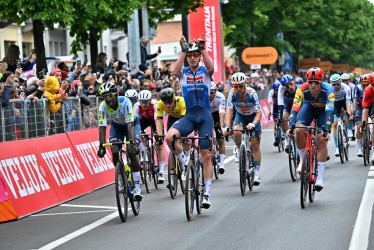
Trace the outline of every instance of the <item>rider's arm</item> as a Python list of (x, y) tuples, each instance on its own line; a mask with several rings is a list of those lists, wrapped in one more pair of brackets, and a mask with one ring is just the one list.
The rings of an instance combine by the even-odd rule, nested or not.
[(106, 105), (104, 101), (100, 103), (99, 108), (98, 116), (99, 126), (99, 141), (101, 144), (105, 143), (106, 139), (106, 133), (107, 119), (107, 115), (105, 109), (105, 107)]
[(214, 66), (212, 61), (210, 57), (206, 51), (204, 50), (199, 51), (201, 52), (204, 64), (206, 68), (206, 72), (210, 75), (212, 75), (214, 72)]
[(127, 122), (127, 132), (130, 140), (132, 140), (132, 142), (135, 142), (136, 138), (135, 136), (134, 121), (130, 121), (132, 122)]
[(172, 76), (173, 75), (177, 77), (179, 77), (181, 75), (181, 71), (184, 64), (184, 61), (186, 57), (186, 53), (185, 52), (181, 52), (177, 61), (174, 66), (174, 68), (172, 72)]
[(293, 104), (290, 116), (289, 115), (290, 126), (294, 125), (296, 123), (297, 117), (298, 112), (299, 112), (303, 101), (304, 95), (301, 89), (303, 85), (296, 90), (295, 98), (294, 96)]
[(270, 113), (272, 113), (272, 105), (271, 105), (273, 100), (272, 98), (274, 94), (274, 90), (273, 89), (269, 91), (268, 96), (268, 100), (267, 104), (269, 112)]
[(365, 88), (362, 103), (362, 122), (367, 122), (369, 114), (369, 109), (371, 108), (373, 101), (373, 91), (371, 86), (369, 86)]
[(280, 121), (281, 120), (283, 116), (284, 102), (284, 98), (285, 88), (284, 86), (280, 86), (278, 92), (278, 97), (277, 95), (278, 103), (278, 113), (277, 117)]
[(180, 113), (181, 111), (181, 117), (183, 117), (186, 113), (186, 106), (185, 101), (183, 97), (180, 97), (179, 100), (179, 104), (181, 109)]
[(163, 113), (162, 104), (163, 104), (161, 100), (159, 102), (158, 100), (157, 106), (156, 117), (157, 117), (155, 121), (156, 125), (156, 130), (158, 135), (163, 135)]
[(329, 87), (327, 91), (326, 92), (326, 96), (325, 119), (325, 128), (326, 128), (328, 133), (330, 133), (332, 124), (333, 124), (333, 118), (335, 98), (334, 87), (333, 88), (330, 84)]
[(262, 117), (261, 107), (260, 104), (259, 99), (257, 93), (258, 92), (254, 92), (252, 95), (252, 99), (254, 103), (254, 105), (256, 109), (256, 115), (252, 123), (256, 124), (255, 125), (259, 123)]
[(350, 116), (352, 114), (351, 105), (352, 101), (351, 96), (351, 89), (348, 85), (348, 87), (346, 91), (346, 104), (347, 112)]
[(220, 101), (219, 110), (219, 114), (221, 127), (224, 127), (225, 123), (225, 99), (223, 94), (222, 93), (222, 97)]
[(356, 86), (354, 90), (353, 97), (353, 108), (352, 113), (355, 114), (356, 114), (358, 103), (358, 87)]
[(226, 117), (226, 126), (231, 127), (232, 127), (233, 122), (232, 119), (232, 114), (234, 106), (233, 101), (233, 96), (234, 94), (232, 90), (231, 90), (228, 95), (226, 106), (227, 106)]

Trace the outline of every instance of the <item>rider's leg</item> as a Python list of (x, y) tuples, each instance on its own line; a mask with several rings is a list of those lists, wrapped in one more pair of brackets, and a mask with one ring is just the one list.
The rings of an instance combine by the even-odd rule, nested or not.
[(251, 138), (251, 147), (253, 151), (253, 155), (255, 166), (255, 175), (258, 175), (259, 173), (261, 162), (261, 154), (260, 143), (261, 139), (259, 140), (258, 140), (255, 138)]
[(213, 172), (211, 158), (211, 151), (208, 149), (201, 149), (201, 155), (203, 163), (204, 169), (203, 167), (204, 174), (203, 172), (204, 180), (204, 184), (205, 188), (204, 195), (206, 195), (210, 196), (210, 192), (211, 184), (213, 176)]
[(159, 173), (163, 173), (164, 169), (165, 154), (164, 151), (165, 150), (163, 144), (159, 145), (160, 144), (156, 143), (156, 148), (158, 153), (158, 157)]
[(218, 139), (217, 141), (219, 146), (219, 150), (220, 162), (220, 166), (224, 166), (225, 152), (225, 144), (224, 139)]
[[(282, 124), (282, 129), (284, 132), (285, 134), (287, 130), (288, 132), (289, 126), (289, 125), (288, 121), (283, 121)], [(282, 119), (284, 120), (288, 120), (289, 116), (289, 113), (285, 110), (284, 110)], [(287, 135), (286, 137), (286, 144), (289, 145), (289, 141), (290, 139)]]

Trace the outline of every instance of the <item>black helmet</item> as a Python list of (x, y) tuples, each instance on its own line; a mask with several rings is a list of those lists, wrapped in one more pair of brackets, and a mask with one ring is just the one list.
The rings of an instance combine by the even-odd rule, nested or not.
[(167, 103), (165, 104), (172, 103), (173, 99), (174, 99), (175, 93), (173, 89), (171, 88), (164, 88), (161, 92), (161, 98), (162, 102)]

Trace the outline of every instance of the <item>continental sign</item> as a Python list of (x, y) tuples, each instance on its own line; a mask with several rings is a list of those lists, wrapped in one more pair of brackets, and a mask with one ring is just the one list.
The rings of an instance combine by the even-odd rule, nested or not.
[(321, 65), (321, 63), (319, 59), (315, 58), (307, 58), (305, 59), (299, 60), (298, 63), (298, 69), (309, 69), (313, 67), (320, 67)]
[(262, 64), (260, 65), (268, 64), (272, 64), (276, 62), (278, 58), (278, 53), (276, 49), (272, 47), (251, 47), (244, 49), (242, 53), (242, 59), (244, 63), (248, 65), (255, 64)]

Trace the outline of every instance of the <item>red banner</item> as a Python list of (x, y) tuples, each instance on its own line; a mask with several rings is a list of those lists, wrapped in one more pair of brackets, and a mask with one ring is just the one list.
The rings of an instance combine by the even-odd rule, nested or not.
[(263, 128), (269, 125), (274, 123), (273, 116), (270, 117), (270, 121), (268, 118), (269, 111), (267, 105), (267, 99), (262, 99), (264, 100), (260, 100), (261, 111), (262, 113), (261, 124), (262, 128)]
[(213, 78), (215, 82), (223, 82), (223, 68), (222, 49), (223, 49), (221, 29), (220, 4), (218, 0), (204, 0), (204, 7), (196, 9), (197, 11), (189, 14), (189, 36), (190, 40), (197, 39), (203, 34), (203, 38), (205, 41), (205, 48), (208, 54), (211, 58), (213, 62), (214, 67), (214, 71)]

